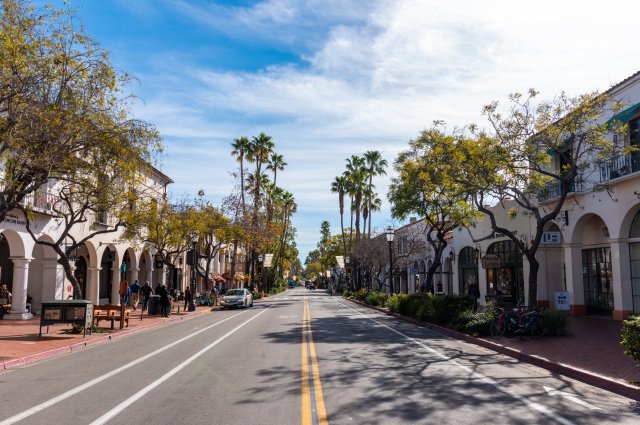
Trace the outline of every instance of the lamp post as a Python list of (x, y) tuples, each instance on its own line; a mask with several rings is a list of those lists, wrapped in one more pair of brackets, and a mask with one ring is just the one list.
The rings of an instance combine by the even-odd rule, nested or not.
[(188, 305), (188, 311), (195, 311), (196, 309), (194, 301), (195, 297), (196, 287), (196, 269), (198, 260), (197, 245), (198, 238), (196, 234), (192, 234), (192, 239), (191, 278), (190, 288), (191, 294), (191, 299)]
[(390, 261), (389, 270), (389, 281), (390, 293), (392, 296), (394, 292), (393, 283), (393, 263), (392, 250), (392, 246), (394, 239), (395, 233), (394, 235), (394, 230), (390, 225), (386, 230), (386, 238), (388, 243), (389, 249), (389, 263)]
[(258, 267), (259, 267), (257, 271), (258, 273), (259, 290), (263, 290), (262, 273), (263, 268), (262, 264), (263, 260), (263, 256), (262, 254), (258, 254)]

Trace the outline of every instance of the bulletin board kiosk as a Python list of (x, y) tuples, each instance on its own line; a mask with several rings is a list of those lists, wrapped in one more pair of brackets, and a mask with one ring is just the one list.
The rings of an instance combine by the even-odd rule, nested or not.
[(47, 334), (49, 330), (49, 325), (58, 324), (76, 324), (84, 326), (84, 336), (86, 336), (87, 328), (92, 334), (93, 310), (93, 303), (85, 300), (56, 300), (42, 303), (41, 311), (40, 328), (39, 336), (42, 336), (42, 327), (47, 325)]

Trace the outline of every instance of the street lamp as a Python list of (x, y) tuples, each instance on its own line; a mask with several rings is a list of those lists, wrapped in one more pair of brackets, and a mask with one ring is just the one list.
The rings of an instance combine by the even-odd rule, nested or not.
[(390, 263), (389, 270), (389, 281), (390, 293), (392, 296), (394, 291), (393, 286), (393, 281), (392, 277), (393, 273), (393, 267), (392, 246), (395, 234), (394, 230), (390, 225), (386, 230), (386, 239), (388, 243), (389, 249), (389, 259)]
[(263, 255), (262, 254), (258, 254), (257, 259), (258, 257), (258, 265), (259, 267), (257, 271), (258, 271), (258, 275), (259, 289), (262, 290), (264, 289), (262, 280), (263, 278), (262, 273), (263, 267), (262, 263), (263, 259)]
[(196, 289), (196, 269), (198, 260), (197, 245), (198, 237), (196, 234), (192, 234), (192, 239), (191, 278), (190, 291), (191, 289), (191, 299), (188, 305), (188, 311), (195, 311), (196, 309), (194, 301)]

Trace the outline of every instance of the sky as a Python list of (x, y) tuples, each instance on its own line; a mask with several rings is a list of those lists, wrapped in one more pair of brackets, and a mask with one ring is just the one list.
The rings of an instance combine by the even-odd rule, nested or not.
[(560, 1), (466, 0), (450, 1), (418, 0), (67, 0), (77, 10), (83, 29), (111, 53), (112, 64), (137, 78), (130, 91), (138, 97), (131, 114), (156, 125), (167, 145), (158, 167), (175, 181), (171, 188), (173, 197), (194, 196), (200, 188), (215, 205), (233, 190), (232, 172), (239, 170), (229, 146), (234, 138), (257, 136), (261, 131), (271, 136), (288, 165), (278, 176), (278, 185), (293, 193), (299, 209), (293, 218), (301, 262), (319, 241), (321, 221), (329, 220), (333, 234), (341, 232), (337, 195), (330, 193), (330, 183), (345, 170), (345, 158), (377, 149), (390, 164), (388, 175), (373, 181), (383, 204), (381, 212), (373, 214), (373, 228), (380, 229), (404, 224), (392, 220), (386, 194), (393, 173), (392, 164), (398, 153), (436, 120), (444, 120), (450, 129), (475, 123), (483, 127), (482, 106), (494, 100), (505, 102), (509, 94), (535, 88), (541, 92), (540, 98), (548, 100), (563, 91), (573, 95), (595, 90), (603, 91), (639, 70), (638, 50), (640, 2), (620, 0), (605, 6), (602, 2), (566, 0)]

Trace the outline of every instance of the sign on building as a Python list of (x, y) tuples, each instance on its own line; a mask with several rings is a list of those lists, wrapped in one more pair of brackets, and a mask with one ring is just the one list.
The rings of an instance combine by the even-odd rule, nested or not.
[(271, 267), (272, 263), (273, 255), (275, 254), (265, 254), (264, 259), (263, 266), (267, 268), (270, 267)]
[(485, 269), (490, 269), (501, 268), (502, 266), (502, 262), (500, 257), (494, 254), (488, 254), (483, 257), (482, 258), (482, 267)]
[(569, 293), (566, 291), (556, 291), (558, 292), (554, 292), (555, 304), (555, 306), (556, 310), (567, 311), (569, 311), (570, 307), (569, 300)]
[(561, 244), (561, 232), (543, 232), (542, 239), (542, 244), (553, 245)]

